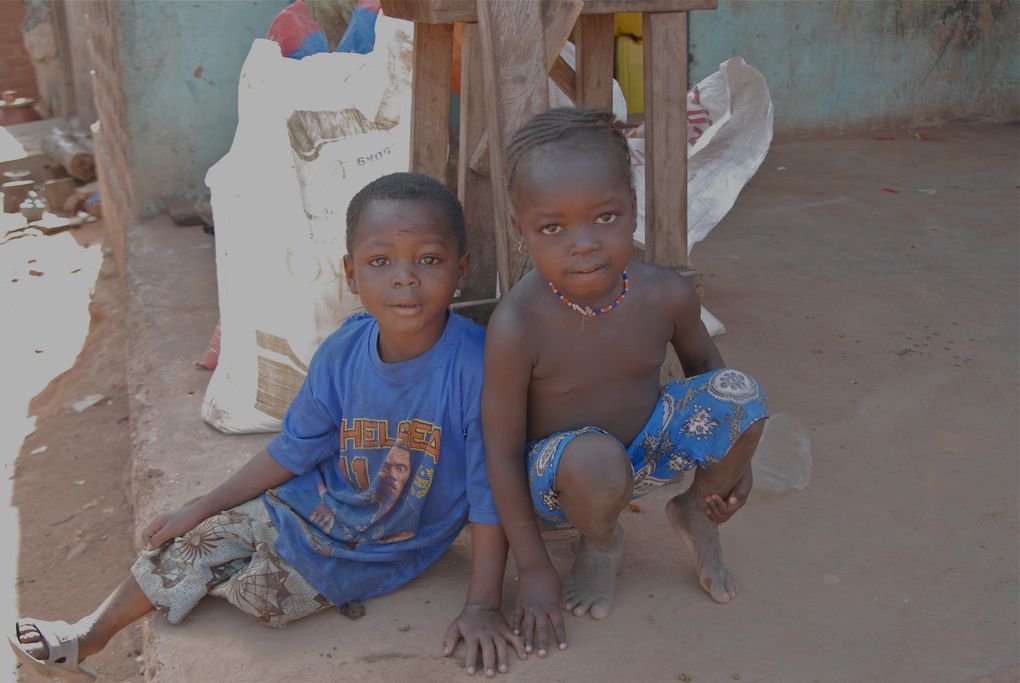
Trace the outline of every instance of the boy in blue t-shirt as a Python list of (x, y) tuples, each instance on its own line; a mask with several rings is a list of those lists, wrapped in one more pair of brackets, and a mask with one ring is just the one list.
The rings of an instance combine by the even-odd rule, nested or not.
[(94, 613), (74, 623), (21, 619), (9, 641), (20, 658), (45, 675), (88, 679), (95, 676), (81, 660), (102, 649), (116, 632), (156, 608), (176, 624), (208, 593), (224, 598), (269, 626), (279, 627), (316, 611), (388, 593), (418, 575), (447, 550), (467, 520), (472, 524), (473, 563), (466, 604), (445, 635), (445, 655), (451, 655), (460, 639), (465, 640), (467, 671), (472, 674), (480, 657), (487, 676), (507, 669), (508, 643), (523, 658), (523, 644), (499, 611), (507, 547), (488, 484), (481, 432), (480, 406), (484, 331), (447, 308), (468, 267), (463, 211), (455, 195), (439, 182), (420, 174), (398, 173), (371, 182), (352, 199), (347, 214), (347, 252), (343, 262), (348, 283), (368, 313), (352, 316), (322, 344), (310, 363), (308, 376), (284, 418), (283, 432), (217, 489), (152, 522), (142, 534), (147, 548), (125, 579)]

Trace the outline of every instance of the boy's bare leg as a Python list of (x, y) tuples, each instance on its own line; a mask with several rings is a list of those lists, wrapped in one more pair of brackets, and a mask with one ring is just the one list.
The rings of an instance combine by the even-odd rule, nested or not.
[(616, 440), (603, 434), (591, 433), (579, 436), (567, 446), (562, 455), (556, 478), (556, 486), (559, 491), (558, 502), (566, 517), (581, 532), (571, 575), (564, 590), (564, 606), (577, 617), (589, 613), (598, 620), (608, 616), (615, 594), (616, 576), (623, 551), (623, 534), (618, 522), (618, 517), (631, 498), (633, 488), (632, 469), (628, 456)]
[[(129, 575), (94, 612), (71, 625), (73, 633), (78, 637), (79, 661), (103, 649), (116, 633), (154, 609), (152, 605), (133, 577)], [(36, 659), (45, 660), (50, 652), (29, 618), (18, 622), (18, 634), (20, 642), (25, 645), (26, 652)]]
[(688, 491), (673, 498), (667, 503), (666, 514), (675, 530), (694, 557), (700, 584), (716, 602), (724, 604), (733, 599), (738, 591), (736, 581), (725, 565), (722, 554), (717, 524), (709, 519), (705, 511), (707, 497), (713, 494), (726, 498), (741, 479), (759, 442), (764, 425), (764, 420), (758, 420), (751, 425), (732, 446), (724, 458), (709, 469), (697, 469), (692, 487)]

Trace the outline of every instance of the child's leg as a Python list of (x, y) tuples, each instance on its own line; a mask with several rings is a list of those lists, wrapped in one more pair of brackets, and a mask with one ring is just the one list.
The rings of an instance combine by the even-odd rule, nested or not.
[[(207, 595), (211, 587), (223, 582), (246, 566), (255, 549), (257, 531), (252, 528), (251, 518), (259, 519), (259, 528), (265, 527), (268, 516), (261, 501), (257, 499), (209, 518), (170, 544), (156, 550), (143, 552), (132, 568), (131, 573), (92, 614), (62, 629), (63, 639), (76, 639), (78, 663), (103, 648), (119, 630), (158, 607), (165, 612), (170, 623), (177, 623)], [(17, 624), (18, 639), (25, 653), (41, 661), (48, 660), (50, 648), (29, 619), (20, 619)]]
[(555, 479), (559, 505), (567, 519), (581, 534), (571, 575), (564, 590), (564, 605), (578, 617), (590, 611), (593, 618), (602, 619), (608, 616), (614, 597), (617, 572), (623, 551), (622, 531), (617, 519), (631, 498), (633, 487), (632, 467), (627, 453), (616, 439), (604, 433), (590, 432), (577, 437), (564, 448)]
[(734, 443), (723, 459), (709, 468), (697, 468), (692, 486), (688, 491), (673, 498), (667, 504), (666, 513), (672, 525), (695, 559), (700, 583), (716, 602), (727, 603), (737, 595), (737, 586), (723, 559), (717, 524), (709, 519), (705, 512), (707, 497), (713, 494), (726, 497), (741, 479), (759, 442), (765, 422), (760, 419), (750, 425)]
[[(116, 633), (155, 609), (140, 588), (133, 576), (129, 574), (93, 613), (71, 624), (70, 635), (77, 638), (79, 663), (87, 657), (103, 649)], [(49, 655), (49, 649), (30, 618), (17, 621), (18, 640), (25, 645), (25, 651), (36, 659), (45, 661)]]

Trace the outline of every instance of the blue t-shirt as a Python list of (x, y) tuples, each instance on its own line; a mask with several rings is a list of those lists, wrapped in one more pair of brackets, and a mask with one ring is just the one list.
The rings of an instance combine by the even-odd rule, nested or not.
[(378, 356), (378, 325), (367, 313), (352, 316), (322, 344), (311, 361), (308, 376), (285, 416), (282, 432), (266, 447), (273, 459), (297, 476), (262, 496), (279, 534), (275, 549), (315, 588), (336, 605), (388, 593), (419, 574), (446, 551), (466, 522), (499, 524), (488, 481), (482, 440), (480, 410), (484, 330), (451, 311), (442, 337), (423, 356), (389, 365)]

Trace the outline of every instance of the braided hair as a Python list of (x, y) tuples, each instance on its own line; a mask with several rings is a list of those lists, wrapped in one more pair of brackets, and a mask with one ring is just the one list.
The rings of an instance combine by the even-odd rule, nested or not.
[(522, 160), (535, 150), (550, 144), (578, 149), (600, 148), (619, 169), (629, 186), (633, 185), (629, 149), (624, 132), (624, 126), (616, 121), (612, 113), (605, 110), (568, 107), (557, 107), (537, 114), (524, 124), (514, 135), (506, 151), (506, 171), (508, 187), (512, 198), (518, 181), (518, 169)]
[(466, 252), (467, 239), (464, 215), (462, 206), (456, 195), (442, 183), (428, 176), (418, 173), (399, 172), (385, 175), (372, 181), (356, 193), (348, 205), (346, 216), (346, 247), (348, 253), (352, 253), (352, 247), (356, 237), (362, 213), (367, 205), (373, 200), (423, 200), (431, 202), (442, 210), (448, 218), (450, 228), (455, 236), (459, 256), (463, 256)]

